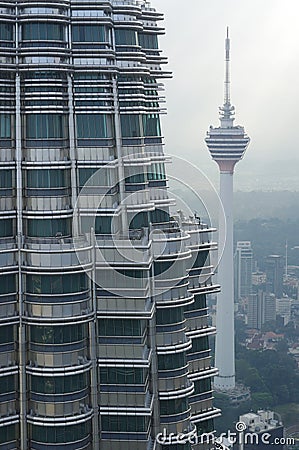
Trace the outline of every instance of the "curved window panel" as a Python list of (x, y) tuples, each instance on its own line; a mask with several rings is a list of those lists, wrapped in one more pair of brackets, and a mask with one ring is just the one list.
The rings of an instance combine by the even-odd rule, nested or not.
[(123, 114), (120, 116), (121, 120), (121, 124), (122, 136), (126, 138), (131, 137), (140, 137), (141, 135), (141, 130), (139, 117), (141, 116), (135, 114), (135, 115), (131, 114), (125, 115)]
[(154, 211), (150, 212), (150, 221), (153, 223), (162, 223), (169, 222), (170, 218), (169, 214), (168, 212), (161, 209), (155, 209)]
[(101, 367), (100, 370), (100, 380), (101, 384), (130, 384), (134, 385), (138, 384), (142, 384), (145, 382), (146, 374), (145, 370), (141, 368), (131, 367)]
[(6, 325), (8, 326), (1, 326), (0, 329), (0, 344), (4, 344), (14, 342), (15, 339), (14, 334), (14, 326), (10, 325)]
[(193, 353), (205, 351), (209, 349), (209, 343), (208, 338), (206, 335), (205, 337), (201, 337), (193, 339), (192, 340), (192, 349), (187, 353)]
[(68, 442), (72, 442), (79, 441), (83, 439), (89, 435), (91, 431), (91, 422), (67, 426), (43, 426), (31, 425), (31, 439), (34, 441), (46, 443), (59, 443), (63, 444)]
[(204, 309), (207, 307), (206, 302), (206, 295), (204, 294), (199, 294), (201, 295), (196, 294), (194, 298), (194, 303), (191, 304), (186, 306), (185, 309), (187, 311), (194, 311)]
[(173, 415), (181, 413), (187, 410), (188, 408), (188, 402), (187, 398), (182, 398), (184, 399), (177, 398), (179, 399), (167, 400), (161, 400), (160, 403), (160, 414), (163, 415)]
[(155, 163), (153, 164), (152, 164), (148, 172), (148, 178), (150, 181), (165, 180), (166, 178), (165, 167), (164, 163)]
[[(0, 295), (3, 294), (13, 293), (16, 292), (16, 275), (14, 274), (10, 274), (8, 275), (2, 275), (0, 278)], [(0, 223), (3, 222), (3, 220), (1, 220)]]
[(184, 319), (184, 308), (180, 307), (176, 308), (169, 308), (165, 309), (157, 308), (156, 322), (158, 326), (159, 325), (170, 324), (182, 322)]
[(31, 337), (31, 341), (35, 343), (42, 344), (60, 344), (76, 342), (81, 341), (87, 337), (87, 332), (86, 325), (66, 325), (62, 327), (60, 326), (52, 327), (54, 326), (32, 326), (30, 329)]
[(14, 425), (11, 425), (0, 427), (0, 444), (4, 444), (11, 441), (15, 441), (17, 436), (19, 436), (19, 432), (17, 424), (12, 424)]
[(11, 188), (12, 188), (12, 181), (13, 171), (11, 170), (0, 170), (0, 189)]
[(107, 34), (106, 28), (105, 26), (97, 25), (89, 25), (84, 24), (80, 25), (73, 25), (72, 28), (72, 36), (73, 42), (106, 42), (108, 33)]
[(88, 290), (88, 282), (86, 274), (79, 274), (51, 275), (27, 275), (27, 292), (35, 294), (53, 294), (74, 293)]
[(95, 220), (95, 234), (111, 234), (113, 233), (112, 226), (112, 216), (97, 216)]
[(56, 23), (48, 22), (37, 22), (33, 23), (29, 23), (23, 24), (22, 29), (22, 40), (34, 41), (41, 40), (39, 41), (58, 40), (64, 40), (64, 25)]
[(70, 186), (70, 170), (52, 169), (40, 170), (34, 169), (36, 170), (27, 170), (27, 188), (53, 188), (66, 187)]
[(0, 41), (12, 41), (13, 39), (13, 31), (14, 29), (13, 24), (5, 22), (0, 22)]
[(138, 230), (143, 228), (148, 227), (149, 221), (147, 212), (140, 212), (142, 213), (138, 213), (135, 215), (133, 217), (130, 221), (129, 228), (133, 230), (134, 229)]
[(144, 136), (151, 136), (160, 137), (161, 135), (161, 129), (159, 116), (156, 114), (146, 114), (148, 115), (143, 115), (143, 126)]
[(1, 219), (0, 222), (0, 238), (13, 237), (14, 235), (13, 219)]
[(111, 117), (105, 114), (76, 114), (77, 128), (77, 138), (81, 139), (102, 138), (113, 137), (112, 121)]
[(133, 46), (137, 45), (137, 37), (136, 32), (132, 30), (122, 29), (115, 29), (115, 41), (116, 45), (133, 45)]
[(83, 373), (77, 375), (57, 377), (49, 377), (35, 376), (31, 376), (31, 391), (36, 393), (53, 394), (62, 394), (76, 392), (87, 388), (89, 384), (89, 377), (87, 373)]
[(100, 336), (142, 336), (145, 330), (146, 322), (138, 320), (130, 319), (101, 319), (99, 322), (99, 332)]
[(186, 366), (186, 356), (185, 352), (180, 352), (182, 353), (163, 355), (158, 355), (158, 369), (161, 370), (172, 370)]
[(16, 389), (17, 384), (16, 379), (16, 375), (7, 375), (9, 376), (0, 377), (0, 394), (3, 394), (15, 391)]
[(101, 417), (102, 431), (127, 432), (146, 432), (149, 424), (149, 417), (139, 416), (131, 416), (111, 415), (107, 416), (103, 415)]
[(194, 395), (197, 394), (199, 394), (211, 391), (211, 379), (209, 378), (204, 378), (206, 379), (199, 380), (194, 382), (194, 389), (195, 387)]
[(72, 218), (68, 218), (64, 219), (27, 219), (27, 235), (30, 237), (67, 237), (71, 236), (72, 222)]
[(140, 33), (138, 34), (139, 44), (140, 46), (146, 49), (158, 49), (158, 40), (157, 35), (144, 33)]
[(5, 114), (1, 113), (0, 116), (0, 139), (7, 139), (11, 138), (11, 115), (9, 114)]
[(67, 130), (67, 123), (66, 116), (59, 114), (27, 114), (26, 117), (26, 139), (52, 139), (56, 138), (60, 139), (67, 138), (68, 133)]

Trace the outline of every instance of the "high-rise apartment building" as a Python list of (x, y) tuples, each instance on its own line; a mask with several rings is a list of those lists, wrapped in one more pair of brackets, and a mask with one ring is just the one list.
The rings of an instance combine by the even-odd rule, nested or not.
[(234, 257), (235, 268), (234, 272), (235, 288), (235, 298), (237, 302), (240, 298), (248, 297), (252, 292), (252, 283), (253, 261), (253, 253), (250, 241), (239, 241), (238, 240)]
[(281, 298), (283, 294), (283, 285), (284, 263), (284, 257), (281, 255), (269, 255), (265, 260), (265, 270), (267, 278), (267, 288), (269, 292), (274, 293), (277, 298)]
[(247, 317), (247, 325), (251, 328), (257, 329), (261, 329), (264, 324), (268, 322), (272, 322), (276, 320), (276, 299), (274, 294), (268, 293), (260, 289), (256, 292), (258, 293), (250, 294), (248, 298)]
[(164, 61), (158, 46), (158, 35), (164, 32), (158, 22), (163, 18), (144, 0), (85, 0), (39, 1), (18, 0), (0, 2), (0, 278), (0, 449), (41, 450), (177, 450), (197, 449), (196, 436), (213, 429), (213, 418), (220, 413), (212, 404), (211, 377), (217, 372), (211, 365), (209, 337), (216, 330), (208, 325), (206, 295), (219, 289), (212, 283), (209, 253), (215, 246), (208, 235), (212, 230), (195, 219), (175, 218), (170, 213), (171, 200), (168, 195), (160, 120), (161, 79), (167, 75), (160, 66)]

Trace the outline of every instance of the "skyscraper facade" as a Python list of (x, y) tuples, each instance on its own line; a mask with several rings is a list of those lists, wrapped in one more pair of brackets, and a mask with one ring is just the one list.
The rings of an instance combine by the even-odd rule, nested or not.
[(234, 291), (236, 301), (242, 298), (247, 297), (252, 293), (252, 283), (253, 261), (253, 253), (250, 241), (238, 241), (236, 247), (234, 258), (234, 264), (235, 262), (234, 270), (235, 292)]
[(188, 450), (200, 448), (195, 437), (213, 430), (213, 420), (220, 412), (212, 404), (211, 377), (217, 372), (211, 365), (209, 337), (216, 330), (208, 324), (206, 295), (219, 289), (212, 281), (209, 253), (216, 246), (210, 238), (211, 230), (195, 218), (173, 217), (170, 212), (172, 201), (168, 195), (160, 120), (161, 79), (168, 75), (161, 66), (165, 61), (158, 47), (158, 35), (164, 31), (158, 23), (163, 17), (144, 0), (100, 0), (24, 1), (0, 1), (0, 255), (0, 449), (41, 450), (130, 450)]

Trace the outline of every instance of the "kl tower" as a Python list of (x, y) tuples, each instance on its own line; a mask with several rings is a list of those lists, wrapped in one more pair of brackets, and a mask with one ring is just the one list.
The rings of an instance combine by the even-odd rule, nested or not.
[(225, 42), (225, 88), (224, 103), (220, 109), (220, 127), (210, 127), (205, 140), (212, 157), (219, 167), (220, 173), (220, 197), (223, 207), (223, 214), (220, 214), (219, 227), (219, 248), (224, 250), (218, 269), (218, 281), (221, 286), (221, 292), (218, 296), (217, 301), (216, 324), (217, 330), (215, 356), (215, 362), (219, 372), (214, 381), (214, 387), (219, 390), (228, 391), (235, 387), (235, 358), (234, 335), (234, 282), (233, 253), (233, 177), (235, 164), (242, 159), (250, 140), (245, 133), (244, 127), (234, 125), (234, 115), (235, 109), (230, 100), (230, 46), (229, 31), (227, 27), (227, 36)]

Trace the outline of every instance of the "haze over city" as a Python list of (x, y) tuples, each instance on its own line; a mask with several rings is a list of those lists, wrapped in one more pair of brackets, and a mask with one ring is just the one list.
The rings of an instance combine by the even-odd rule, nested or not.
[(224, 55), (224, 42), (226, 26), (230, 26), (231, 54), (232, 103), (236, 108), (236, 124), (244, 125), (251, 138), (251, 143), (245, 158), (237, 167), (235, 179), (236, 190), (299, 190), (297, 170), (299, 160), (297, 138), (297, 104), (299, 96), (298, 78), (299, 74), (299, 46), (297, 21), (299, 10), (299, 3), (295, 0), (288, 0), (284, 2), (277, 0), (255, 0), (239, 2), (235, 0), (204, 2), (196, 0), (189, 0), (186, 9), (182, 10), (182, 3), (177, 0), (153, 0), (152, 5), (165, 14), (166, 36), (160, 37), (161, 47), (169, 59), (168, 69), (173, 72), (173, 79), (166, 81), (166, 94), (168, 114), (163, 119), (163, 131), (166, 138), (166, 149), (168, 153), (185, 157), (197, 165), (215, 182), (217, 181), (217, 166), (211, 160), (204, 143), (206, 132), (210, 125), (218, 126), (218, 108), (223, 101)]

